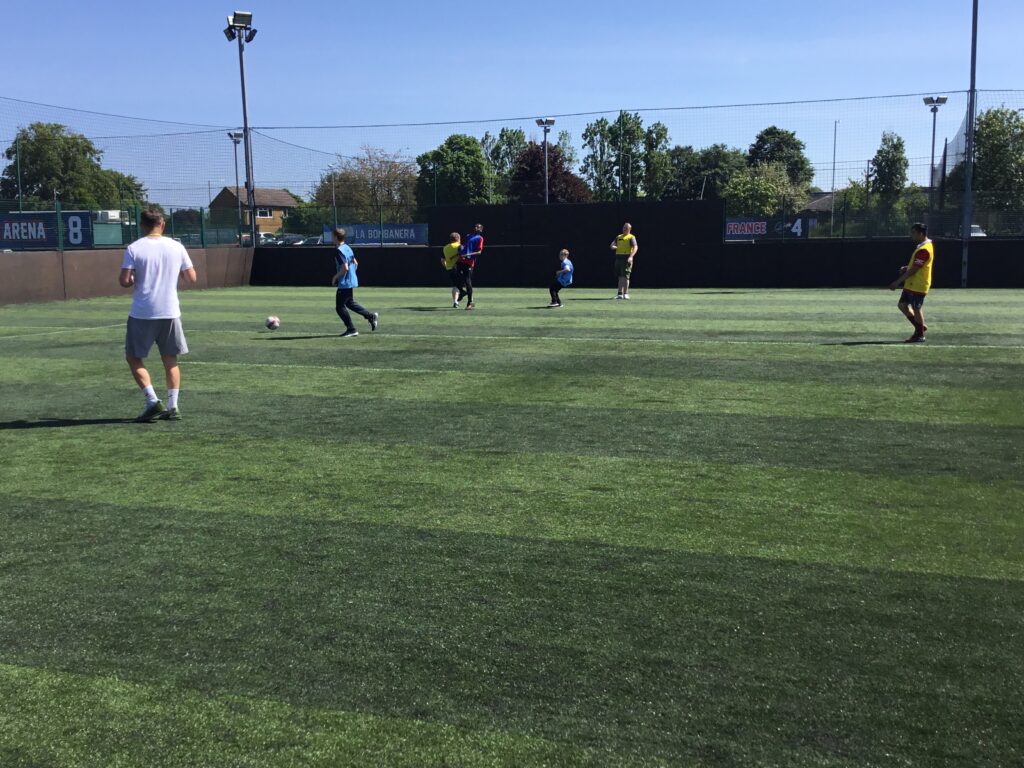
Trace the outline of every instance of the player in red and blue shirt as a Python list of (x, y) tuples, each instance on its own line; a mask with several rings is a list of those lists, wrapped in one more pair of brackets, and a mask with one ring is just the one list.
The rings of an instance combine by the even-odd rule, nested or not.
[(466, 237), (465, 244), (456, 265), (456, 272), (459, 283), (459, 292), (457, 302), (464, 297), (468, 297), (467, 311), (474, 308), (473, 297), (472, 272), (475, 267), (477, 259), (484, 249), (483, 225), (478, 223), (474, 226), (474, 231)]

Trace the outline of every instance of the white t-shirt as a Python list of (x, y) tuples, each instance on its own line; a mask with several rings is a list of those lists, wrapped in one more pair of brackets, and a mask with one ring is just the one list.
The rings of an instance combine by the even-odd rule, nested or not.
[(138, 319), (162, 319), (177, 318), (181, 316), (176, 284), (180, 273), (193, 267), (187, 251), (179, 242), (167, 237), (151, 237), (145, 236), (130, 244), (125, 251), (122, 268), (134, 270), (135, 283), (132, 303), (129, 316)]

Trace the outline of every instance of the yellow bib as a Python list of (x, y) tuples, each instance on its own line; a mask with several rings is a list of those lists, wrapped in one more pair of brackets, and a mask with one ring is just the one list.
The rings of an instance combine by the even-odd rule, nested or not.
[(915, 249), (907, 268), (909, 269), (917, 265), (918, 269), (904, 284), (904, 289), (920, 294), (927, 294), (930, 288), (932, 277), (932, 268), (934, 260), (934, 246), (931, 240), (926, 240)]
[(621, 234), (617, 236), (615, 241), (616, 245), (616, 256), (628, 256), (632, 250), (636, 238), (632, 234), (624, 235)]

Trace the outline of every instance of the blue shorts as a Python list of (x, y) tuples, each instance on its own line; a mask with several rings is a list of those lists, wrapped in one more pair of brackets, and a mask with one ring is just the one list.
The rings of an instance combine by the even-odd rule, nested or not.
[(921, 309), (925, 300), (926, 296), (925, 294), (919, 294), (904, 289), (900, 296), (899, 303), (908, 305), (916, 309)]

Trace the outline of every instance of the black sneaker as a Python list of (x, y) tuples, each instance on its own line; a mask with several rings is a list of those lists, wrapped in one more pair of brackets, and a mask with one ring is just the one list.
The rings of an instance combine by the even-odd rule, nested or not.
[(166, 409), (162, 402), (158, 400), (155, 403), (148, 405), (145, 409), (134, 421), (137, 423), (154, 423)]
[(371, 331), (375, 331), (377, 329), (379, 322), (379, 313), (373, 312), (369, 320)]
[(351, 337), (355, 337), (359, 335), (358, 331), (354, 329), (350, 329), (341, 334), (341, 338)]
[(177, 407), (174, 407), (159, 414), (158, 419), (172, 421), (180, 421), (182, 417)]

